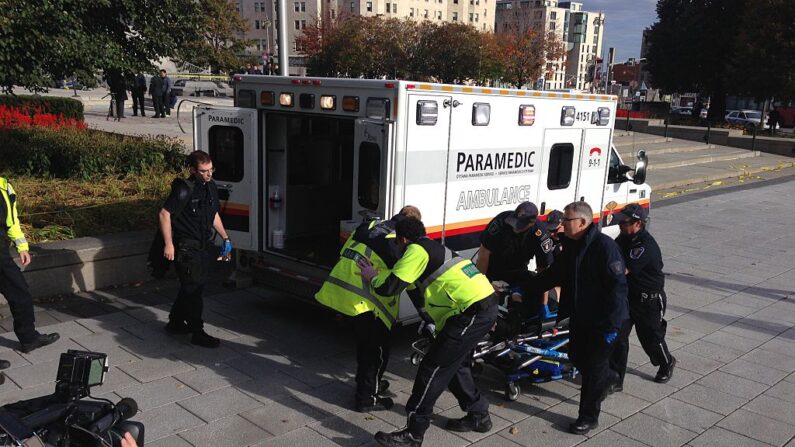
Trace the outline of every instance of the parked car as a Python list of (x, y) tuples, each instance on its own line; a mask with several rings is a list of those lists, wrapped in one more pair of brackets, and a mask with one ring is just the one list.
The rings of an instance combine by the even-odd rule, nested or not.
[[(761, 124), (762, 113), (760, 111), (752, 110), (738, 110), (729, 112), (725, 117), (726, 123), (741, 125), (747, 127), (762, 127)], [(768, 128), (768, 126), (765, 122), (763, 128)]]
[(676, 115), (678, 115), (691, 116), (693, 108), (691, 107), (672, 107), (671, 110), (671, 114)]
[(232, 97), (234, 93), (233, 89), (229, 84), (218, 81), (195, 81), (183, 79), (179, 79), (174, 82), (172, 90), (176, 96), (200, 96), (223, 97)]

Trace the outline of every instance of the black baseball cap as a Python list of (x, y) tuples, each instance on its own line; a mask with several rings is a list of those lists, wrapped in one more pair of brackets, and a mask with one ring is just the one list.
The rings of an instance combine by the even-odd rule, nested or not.
[(559, 226), (563, 223), (564, 213), (558, 210), (554, 210), (548, 214), (546, 218), (546, 228), (549, 230), (553, 230)]
[(538, 210), (535, 204), (529, 201), (519, 204), (518, 206), (505, 220), (505, 222), (516, 230), (522, 230), (534, 223), (538, 215)]
[(623, 208), (623, 210), (615, 217), (619, 218), (619, 222), (629, 221), (634, 220), (638, 220), (645, 221), (648, 217), (648, 210), (636, 203), (632, 203)]

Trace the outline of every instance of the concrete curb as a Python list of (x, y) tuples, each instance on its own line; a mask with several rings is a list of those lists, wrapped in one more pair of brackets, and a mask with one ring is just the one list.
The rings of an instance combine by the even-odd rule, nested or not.
[(655, 190), (662, 190), (686, 186), (698, 183), (716, 181), (737, 176), (746, 175), (752, 175), (772, 171), (778, 169), (786, 169), (795, 167), (795, 162), (789, 162), (785, 163), (780, 163), (774, 166), (763, 166), (739, 170), (735, 174), (729, 175), (725, 172), (709, 175), (673, 181), (672, 182), (657, 184), (654, 187)]
[[(38, 297), (92, 290), (143, 281), (151, 278), (146, 267), (146, 261), (153, 234), (153, 230), (122, 233), (37, 244), (31, 247), (32, 263), (22, 271), (33, 296)], [(0, 305), (6, 300), (0, 294)]]

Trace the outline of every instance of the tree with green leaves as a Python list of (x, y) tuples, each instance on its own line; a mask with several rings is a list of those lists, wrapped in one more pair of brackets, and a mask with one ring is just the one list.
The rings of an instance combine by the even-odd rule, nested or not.
[(647, 61), (653, 84), (665, 92), (697, 92), (711, 97), (709, 120), (723, 120), (726, 94), (754, 96), (759, 99), (774, 97), (792, 98), (793, 94), (793, 77), (795, 54), (795, 42), (792, 32), (795, 21), (795, 4), (790, 0), (659, 0), (657, 4), (658, 21), (650, 28)]
[(247, 40), (239, 37), (249, 30), (249, 23), (238, 13), (234, 0), (203, 0), (198, 2), (199, 12), (202, 22), (198, 28), (202, 31), (196, 35), (195, 39), (180, 49), (177, 59), (200, 66), (210, 66), (213, 73), (227, 72), (233, 69), (239, 68), (241, 61), (238, 56), (255, 43), (251, 40)]
[(90, 78), (99, 71), (154, 72), (156, 68), (153, 61), (176, 56), (182, 47), (195, 40), (203, 20), (200, 14), (200, 3), (193, 0), (162, 0), (142, 2), (138, 0), (0, 0), (0, 88), (7, 92), (17, 85), (32, 91), (43, 91), (52, 85), (53, 81), (69, 77)]

